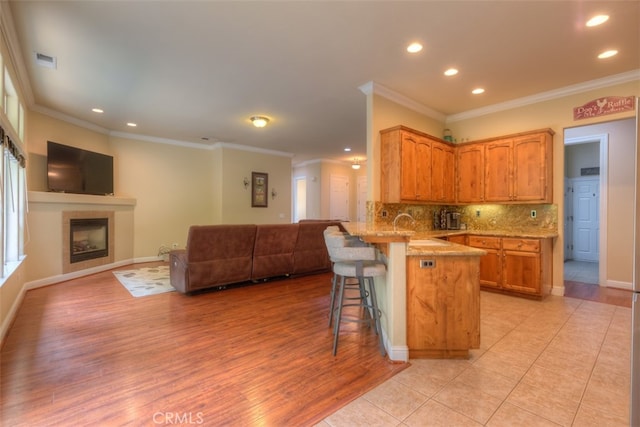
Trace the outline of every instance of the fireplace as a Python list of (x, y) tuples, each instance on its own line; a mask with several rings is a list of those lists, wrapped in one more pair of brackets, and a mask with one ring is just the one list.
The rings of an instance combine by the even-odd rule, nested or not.
[(65, 274), (112, 264), (115, 258), (114, 254), (117, 250), (115, 239), (115, 211), (62, 211), (62, 269)]
[(108, 224), (108, 218), (79, 218), (75, 219), (70, 219), (70, 233), (69, 237), (70, 241), (70, 263), (74, 263), (98, 258), (107, 257), (109, 253)]

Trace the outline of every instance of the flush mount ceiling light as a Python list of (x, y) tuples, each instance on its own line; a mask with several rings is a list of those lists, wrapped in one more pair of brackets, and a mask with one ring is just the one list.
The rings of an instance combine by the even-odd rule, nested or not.
[(485, 92), (485, 89), (481, 88), (477, 88), (472, 90), (472, 93), (478, 95), (476, 94), (481, 94)]
[(618, 54), (618, 51), (616, 50), (608, 50), (599, 54), (598, 57), (600, 59), (604, 59), (612, 57)]
[(126, 125), (130, 127), (137, 127), (137, 124), (132, 122), (128, 122)]
[(600, 25), (607, 21), (610, 17), (607, 15), (597, 15), (587, 21), (586, 24), (587, 27), (592, 27)]
[(457, 75), (459, 71), (457, 69), (453, 68), (448, 68), (444, 73), (445, 76), (452, 76)]
[(255, 127), (261, 128), (266, 126), (269, 122), (269, 118), (262, 116), (252, 116), (250, 119), (252, 123)]
[(356, 158), (355, 157), (354, 161), (351, 166), (352, 168), (352, 169), (356, 170), (360, 169), (361, 166), (359, 160)]
[(98, 114), (104, 113), (104, 110), (103, 110), (99, 108), (93, 108), (92, 111), (96, 113), (100, 113)]
[(423, 48), (422, 44), (421, 44), (417, 42), (413, 42), (415, 43), (411, 43), (407, 48), (407, 51), (410, 53), (415, 53), (420, 52)]

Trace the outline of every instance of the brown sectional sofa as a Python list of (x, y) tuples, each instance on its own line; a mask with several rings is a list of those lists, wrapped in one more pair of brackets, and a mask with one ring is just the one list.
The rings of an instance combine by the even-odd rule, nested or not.
[(334, 221), (308, 220), (296, 224), (222, 225), (190, 226), (188, 234), (186, 249), (170, 251), (170, 278), (172, 286), (182, 293), (190, 293), (198, 290), (217, 287), (221, 289), (231, 284), (254, 281), (281, 276), (310, 274), (330, 271), (331, 265), (324, 241), (323, 232), (328, 226), (337, 225), (342, 229), (341, 223)]

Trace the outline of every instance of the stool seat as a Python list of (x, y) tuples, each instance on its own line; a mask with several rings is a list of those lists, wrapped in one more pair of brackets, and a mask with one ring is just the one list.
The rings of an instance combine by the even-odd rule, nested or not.
[[(343, 261), (334, 263), (333, 271), (337, 276), (354, 277), (374, 277), (381, 276), (386, 274), (386, 267), (382, 262), (374, 261), (364, 261), (360, 267), (354, 262), (344, 262)], [(362, 270), (359, 272), (359, 268)]]
[[(351, 245), (352, 241), (348, 240), (344, 234), (334, 229), (326, 229), (324, 235), (326, 246), (333, 265), (334, 276), (331, 294), (331, 308), (329, 325), (331, 326), (331, 320), (335, 315), (334, 330), (334, 338), (333, 355), (336, 356), (341, 321), (356, 322), (365, 322), (375, 327), (375, 331), (378, 336), (380, 352), (384, 356), (386, 352), (383, 341), (380, 318), (382, 314), (378, 308), (374, 281), (374, 277), (386, 275), (386, 267), (383, 262), (376, 260), (375, 248), (366, 245), (358, 244)], [(363, 308), (368, 318), (355, 318), (343, 315), (343, 307), (358, 307)], [(345, 283), (347, 278), (357, 279), (358, 296), (345, 296), (345, 290), (349, 285)], [(336, 288), (338, 298), (337, 307), (334, 307)], [(337, 278), (340, 278), (340, 285), (337, 287)]]

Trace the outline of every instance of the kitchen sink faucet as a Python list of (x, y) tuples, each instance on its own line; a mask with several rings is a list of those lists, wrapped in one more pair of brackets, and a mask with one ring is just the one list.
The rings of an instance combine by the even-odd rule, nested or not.
[(413, 225), (414, 223), (415, 225), (415, 220), (410, 214), (406, 213), (400, 213), (394, 218), (393, 225), (393, 231), (396, 232), (397, 230), (396, 228), (398, 219), (399, 219), (402, 217), (407, 217), (411, 219)]

